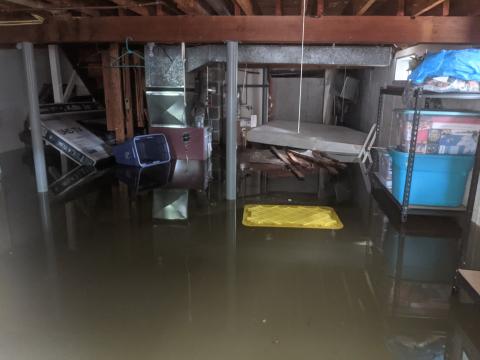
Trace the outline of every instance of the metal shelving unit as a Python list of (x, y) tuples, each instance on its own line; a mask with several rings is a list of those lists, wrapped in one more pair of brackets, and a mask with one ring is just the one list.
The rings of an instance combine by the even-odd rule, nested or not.
[[(372, 183), (374, 190), (383, 192), (386, 198), (390, 200), (391, 204), (399, 210), (401, 218), (401, 222), (406, 222), (409, 214), (420, 215), (446, 216), (453, 215), (464, 214), (467, 222), (470, 222), (472, 215), (480, 168), (480, 146), (477, 146), (474, 165), (471, 180), (467, 205), (453, 208), (447, 207), (421, 206), (415, 206), (409, 204), (410, 193), (416, 152), (417, 138), (421, 115), (426, 100), (431, 99), (480, 100), (480, 94), (474, 93), (439, 93), (427, 92), (420, 88), (414, 90), (413, 95), (413, 108), (414, 112), (410, 144), (408, 156), (407, 170), (403, 200), (401, 204), (385, 186), (374, 171), (371, 172)], [(376, 139), (379, 139), (380, 132), (382, 127), (383, 117), (383, 104), (385, 95), (396, 96), (402, 96), (404, 91), (403, 87), (388, 87), (380, 89), (376, 126)]]

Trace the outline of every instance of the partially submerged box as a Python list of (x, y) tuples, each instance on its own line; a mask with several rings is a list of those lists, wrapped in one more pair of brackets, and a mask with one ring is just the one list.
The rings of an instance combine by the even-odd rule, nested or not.
[[(454, 111), (420, 110), (420, 120), (417, 138), (416, 153), (426, 154), (475, 155), (480, 129), (480, 112), (464, 111)], [(396, 116), (400, 123), (400, 136), (399, 147), (401, 151), (408, 152), (410, 147), (411, 135), (414, 114), (414, 110), (410, 109), (402, 109), (400, 110), (395, 110)]]
[(76, 121), (71, 119), (42, 120), (42, 126), (43, 136), (46, 142), (64, 154), (79, 165), (90, 166), (96, 166), (101, 162), (105, 162), (111, 158), (111, 151), (109, 147), (105, 142)]

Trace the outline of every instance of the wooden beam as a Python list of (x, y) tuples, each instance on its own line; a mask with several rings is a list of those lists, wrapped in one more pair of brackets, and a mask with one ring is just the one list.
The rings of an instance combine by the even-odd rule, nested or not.
[(115, 135), (117, 143), (122, 143), (125, 139), (125, 131), (124, 116), (122, 102), (122, 85), (120, 68), (111, 68), (111, 61), (119, 56), (119, 44), (111, 44), (108, 50), (102, 51), (102, 61), (103, 79), (105, 98), (105, 104), (107, 125), (107, 129), (115, 132)]
[(246, 15), (254, 15), (253, 5), (251, 0), (235, 0), (235, 2), (242, 10), (245, 14)]
[(376, 1), (377, 0), (353, 0), (354, 13), (359, 16), (364, 15)]
[[(301, 18), (297, 16), (153, 16), (139, 17), (135, 15), (122, 17), (99, 17), (72, 19), (54, 19), (41, 25), (15, 26), (4, 27), (0, 33), (0, 44), (13, 44), (23, 41), (29, 41), (40, 44), (59, 43), (100, 43), (123, 42), (128, 37), (139, 43), (151, 42), (170, 43), (222, 43), (227, 40), (238, 41), (244, 43), (300, 44), (301, 38)], [(432, 17), (362, 16), (325, 16), (319, 18), (307, 17), (305, 24), (305, 44), (399, 44), (434, 43), (465, 44), (480, 43), (480, 17)]]
[(317, 8), (316, 15), (319, 17), (324, 15), (325, 4), (325, 0), (317, 0)]
[(140, 6), (139, 5), (135, 0), (110, 0), (117, 5), (122, 6), (135, 13), (139, 15), (145, 16), (149, 16), (148, 8)]
[(186, 14), (189, 15), (209, 15), (209, 12), (197, 1), (199, 0), (174, 0), (174, 1), (178, 8)]
[(282, 16), (283, 11), (282, 8), (282, 0), (276, 0), (275, 3), (275, 15), (278, 16)]
[(412, 16), (419, 16), (442, 4), (445, 0), (422, 0), (416, 2), (412, 4)]

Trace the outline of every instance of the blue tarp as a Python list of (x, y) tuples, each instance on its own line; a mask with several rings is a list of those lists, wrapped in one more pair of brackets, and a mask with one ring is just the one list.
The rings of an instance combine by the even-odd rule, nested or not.
[(442, 50), (437, 53), (427, 55), (422, 63), (410, 74), (409, 79), (416, 84), (422, 84), (429, 78), (444, 76), (462, 80), (471, 80), (480, 81), (480, 49), (465, 49), (463, 50)]

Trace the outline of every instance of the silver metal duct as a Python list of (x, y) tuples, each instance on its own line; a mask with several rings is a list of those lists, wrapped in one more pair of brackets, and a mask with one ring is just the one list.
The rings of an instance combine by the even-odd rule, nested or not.
[[(225, 45), (211, 45), (190, 47), (186, 49), (186, 59), (185, 70), (182, 55), (182, 51), (180, 45), (162, 45), (150, 43), (145, 46), (145, 77), (147, 92), (147, 102), (151, 124), (159, 126), (192, 126), (194, 121), (191, 109), (197, 101), (194, 93), (187, 93), (187, 109), (183, 113), (183, 102), (184, 80), (188, 89), (194, 89), (194, 78), (191, 72), (211, 63), (227, 63), (227, 53)], [(304, 64), (311, 65), (345, 67), (384, 67), (390, 65), (392, 58), (392, 48), (377, 46), (306, 46), (304, 53)], [(296, 64), (300, 63), (301, 46), (284, 45), (238, 45), (238, 62), (244, 64), (270, 64), (274, 65), (287, 64)], [(188, 72), (184, 79), (184, 71)]]
[[(304, 50), (304, 64), (311, 65), (346, 67), (385, 67), (390, 65), (393, 55), (392, 48), (388, 47), (372, 46), (306, 46)], [(238, 57), (239, 63), (248, 64), (269, 64), (273, 65), (296, 64), (300, 63), (301, 46), (279, 45), (239, 45), (239, 50)], [(220, 45), (207, 45), (187, 48), (187, 71), (192, 71), (209, 63), (216, 62), (226, 62), (226, 51), (224, 46)]]
[[(392, 58), (392, 48), (377, 46), (306, 46), (304, 52), (304, 64), (311, 65), (346, 67), (385, 67), (390, 65)], [(164, 46), (151, 43), (145, 46), (146, 70), (146, 87), (168, 87), (183, 86), (183, 72), (180, 46)], [(238, 62), (245, 64), (270, 64), (274, 65), (287, 64), (300, 64), (301, 46), (279, 45), (239, 45), (238, 52)], [(220, 62), (226, 62), (227, 57), (225, 45), (207, 45), (186, 48), (186, 71), (191, 72), (209, 63)]]

